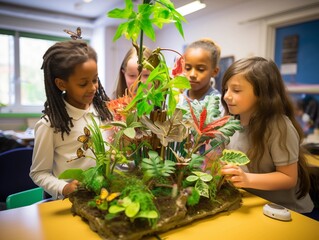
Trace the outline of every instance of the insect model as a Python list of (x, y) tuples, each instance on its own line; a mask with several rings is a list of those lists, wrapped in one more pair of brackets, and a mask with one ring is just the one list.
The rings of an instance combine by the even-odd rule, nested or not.
[(78, 27), (77, 26), (76, 33), (72, 31), (65, 29), (63, 31), (70, 35), (70, 36), (73, 40), (82, 39), (81, 35), (82, 31), (81, 33), (81, 29), (82, 28)]

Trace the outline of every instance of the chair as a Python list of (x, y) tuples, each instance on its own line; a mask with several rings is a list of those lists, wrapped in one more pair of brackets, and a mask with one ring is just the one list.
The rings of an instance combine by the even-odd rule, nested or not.
[(38, 187), (32, 180), (29, 176), (30, 169), (32, 162), (32, 158), (33, 148), (28, 147), (19, 148), (13, 149), (0, 153), (0, 199), (1, 205), (5, 205), (6, 199), (9, 195), (26, 190)]
[(41, 187), (37, 187), (37, 188), (27, 190), (12, 194), (7, 197), (6, 201), (6, 205), (7, 209), (11, 209), (20, 207), (27, 206), (32, 204), (43, 200), (43, 190)]

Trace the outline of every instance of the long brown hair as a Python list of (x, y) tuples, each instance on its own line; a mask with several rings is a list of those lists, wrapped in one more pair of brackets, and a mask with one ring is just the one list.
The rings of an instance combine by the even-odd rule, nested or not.
[(254, 93), (258, 98), (257, 104), (249, 122), (249, 131), (248, 133), (250, 148), (247, 154), (252, 161), (248, 167), (258, 169), (261, 158), (266, 150), (266, 144), (270, 136), (271, 128), (275, 123), (279, 130), (280, 140), (281, 143), (279, 147), (289, 153), (286, 145), (287, 135), (285, 117), (288, 117), (291, 122), (298, 133), (300, 139), (299, 146), (298, 176), (300, 181), (300, 190), (298, 194), (299, 199), (309, 193), (310, 183), (309, 174), (307, 168), (304, 152), (301, 143), (304, 137), (303, 130), (296, 120), (294, 114), (294, 105), (286, 91), (285, 85), (277, 66), (272, 60), (267, 60), (260, 57), (252, 57), (239, 60), (233, 63), (226, 71), (223, 77), (222, 86), (222, 103), (225, 109), (225, 113), (229, 115), (229, 110), (223, 98), (225, 94), (226, 84), (231, 77), (237, 74), (243, 74), (253, 87)]

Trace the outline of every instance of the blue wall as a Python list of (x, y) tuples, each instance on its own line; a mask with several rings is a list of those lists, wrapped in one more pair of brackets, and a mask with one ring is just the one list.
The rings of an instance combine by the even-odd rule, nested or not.
[(286, 27), (276, 29), (275, 55), (275, 62), (280, 68), (282, 59), (281, 58), (283, 41), (284, 37), (297, 34), (299, 37), (299, 42), (297, 62), (297, 75), (283, 75), (284, 80), (288, 83), (309, 84), (319, 84), (319, 20), (314, 20), (316, 21), (311, 21)]

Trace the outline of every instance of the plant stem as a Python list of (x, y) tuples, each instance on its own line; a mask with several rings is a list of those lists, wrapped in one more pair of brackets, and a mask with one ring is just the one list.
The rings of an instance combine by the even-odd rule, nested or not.
[[(142, 29), (141, 29), (140, 33), (140, 37), (139, 52), (137, 53), (138, 55), (138, 69), (139, 75), (142, 71), (142, 67), (143, 68), (142, 64), (143, 56), (143, 39), (144, 33)], [(150, 1), (152, 0), (143, 0), (143, 4), (150, 4)]]
[(173, 49), (165, 48), (160, 48), (160, 51), (170, 51), (174, 52), (180, 56), (181, 58), (183, 55), (177, 51)]

